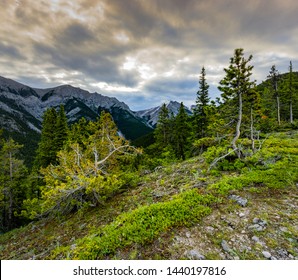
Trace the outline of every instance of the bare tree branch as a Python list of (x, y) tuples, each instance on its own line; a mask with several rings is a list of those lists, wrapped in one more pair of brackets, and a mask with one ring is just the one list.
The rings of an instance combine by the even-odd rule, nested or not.
[(239, 149), (237, 148), (235, 149), (234, 149), (226, 154), (220, 157), (215, 159), (210, 165), (208, 169), (208, 172), (221, 160), (223, 159), (232, 153), (233, 153), (237, 150)]

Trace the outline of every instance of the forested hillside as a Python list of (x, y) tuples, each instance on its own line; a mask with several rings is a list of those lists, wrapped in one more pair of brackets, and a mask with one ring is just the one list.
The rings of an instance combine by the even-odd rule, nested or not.
[(69, 126), (63, 106), (46, 110), (43, 116), (41, 136), (35, 158), (28, 170), (18, 152), (22, 147), (12, 139), (3, 137), (1, 141), (0, 202), (1, 209), (0, 226), (3, 233), (0, 237), (1, 258), (14, 259), (18, 258), (51, 259), (123, 259), (185, 259), (293, 259), (297, 258), (298, 230), (297, 218), (298, 198), (298, 76), (290, 62), (289, 73), (279, 74), (275, 65), (268, 69), (268, 79), (257, 86), (253, 78), (253, 57), (244, 55), (244, 49), (236, 49), (227, 67), (223, 69), (224, 77), (219, 83), (221, 97), (216, 102), (211, 100), (209, 95), (208, 74), (203, 66), (201, 71), (193, 114), (189, 116), (182, 102), (177, 115), (171, 114), (165, 104), (161, 107), (156, 128), (146, 143), (137, 140), (138, 148), (121, 136), (112, 116), (104, 110), (96, 121), (81, 119)]

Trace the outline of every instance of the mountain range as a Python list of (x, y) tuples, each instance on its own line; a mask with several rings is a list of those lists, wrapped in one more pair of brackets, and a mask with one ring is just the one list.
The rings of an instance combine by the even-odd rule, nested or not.
[[(12, 136), (17, 141), (25, 146), (27, 151), (33, 152), (36, 147), (42, 127), (42, 116), (46, 109), (52, 107), (57, 108), (63, 103), (68, 121), (71, 124), (83, 117), (90, 120), (95, 120), (103, 110), (110, 112), (119, 129), (119, 133), (129, 140), (134, 140), (152, 132), (157, 122), (161, 106), (156, 107), (146, 110), (135, 112), (130, 109), (128, 105), (113, 97), (104, 96), (98, 93), (91, 93), (85, 90), (69, 85), (63, 85), (51, 88), (43, 89), (34, 88), (0, 76), (0, 127), (4, 129), (4, 134)], [(176, 115), (181, 104), (171, 100), (167, 105), (169, 111)], [(186, 108), (187, 112), (191, 114), (190, 110)]]

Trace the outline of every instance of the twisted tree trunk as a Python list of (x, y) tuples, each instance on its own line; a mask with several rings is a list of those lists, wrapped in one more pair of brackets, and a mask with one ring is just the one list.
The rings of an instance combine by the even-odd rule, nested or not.
[(231, 143), (233, 148), (233, 150), (235, 150), (238, 157), (239, 158), (241, 158), (241, 152), (237, 147), (236, 143), (239, 138), (241, 133), (240, 128), (241, 128), (242, 116), (242, 94), (240, 91), (238, 94), (239, 103), (238, 114), (238, 120), (237, 122), (235, 135)]

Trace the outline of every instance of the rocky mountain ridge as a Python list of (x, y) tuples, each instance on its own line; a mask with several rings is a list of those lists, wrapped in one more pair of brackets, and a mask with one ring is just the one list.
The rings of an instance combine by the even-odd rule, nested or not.
[[(32, 130), (40, 134), (43, 113), (47, 108), (54, 107), (59, 107), (61, 103), (64, 105), (67, 117), (70, 123), (76, 122), (79, 118), (84, 117), (88, 119), (96, 119), (102, 110), (106, 110), (111, 113), (122, 135), (129, 139), (135, 139), (150, 132), (156, 125), (162, 105), (145, 110), (137, 111), (132, 111), (127, 104), (118, 100), (114, 97), (109, 97), (95, 92), (91, 93), (86, 90), (68, 85), (61, 85), (56, 87), (43, 89), (34, 88), (12, 80), (0, 76), (0, 125), (8, 131), (13, 131), (19, 133), (26, 133), (27, 130)], [(174, 101), (170, 101), (166, 104), (170, 113), (177, 115), (180, 107), (180, 103)], [(192, 114), (191, 110), (185, 106), (187, 113)]]
[(123, 111), (127, 111), (130, 115), (130, 117), (135, 119), (141, 125), (146, 127), (147, 125), (132, 112), (126, 104), (117, 100), (116, 98), (104, 96), (97, 93), (89, 93), (88, 91), (68, 85), (64, 85), (52, 88), (42, 89), (33, 88), (3, 77), (0, 77), (0, 97), (1, 123), (7, 130), (16, 130), (20, 132), (23, 130), (18, 123), (20, 121), (30, 129), (40, 132), (43, 112), (48, 108), (53, 107), (58, 107), (61, 103), (65, 106), (67, 117), (69, 122), (73, 122), (83, 116), (89, 119), (95, 119), (101, 109), (111, 111), (111, 107), (116, 107)]
[[(162, 105), (155, 107), (145, 110), (138, 111), (136, 112), (137, 116), (138, 116), (144, 119), (150, 126), (155, 127), (158, 121), (159, 114), (161, 110), (162, 106)], [(179, 102), (175, 101), (170, 101), (166, 103), (165, 103), (167, 108), (171, 114), (172, 112), (175, 117), (178, 114), (179, 110), (181, 104)], [(188, 107), (184, 105), (184, 107), (188, 115), (190, 115), (192, 114), (192, 110), (188, 108)]]

